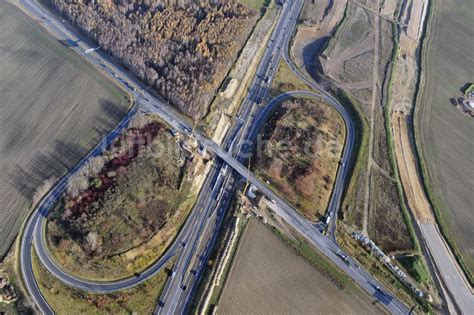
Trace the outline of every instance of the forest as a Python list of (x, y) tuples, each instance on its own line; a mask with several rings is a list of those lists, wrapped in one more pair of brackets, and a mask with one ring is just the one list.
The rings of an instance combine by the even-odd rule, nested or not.
[(186, 115), (196, 119), (202, 118), (206, 113), (213, 97), (247, 38), (257, 18), (257, 12), (231, 0), (75, 0), (43, 0), (78, 27), (104, 50), (109, 53), (146, 84), (152, 86), (159, 95), (168, 101)]

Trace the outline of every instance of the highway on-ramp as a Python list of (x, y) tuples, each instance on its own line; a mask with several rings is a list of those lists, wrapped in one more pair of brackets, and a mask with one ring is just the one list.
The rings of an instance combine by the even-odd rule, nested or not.
[[(383, 288), (371, 275), (355, 266), (352, 261), (348, 266), (335, 254), (340, 250), (336, 243), (321, 235), (316, 227), (298, 214), (290, 205), (247, 170), (240, 160), (241, 140), (248, 140), (249, 132), (255, 129), (249, 121), (253, 114), (261, 109), (255, 105), (266, 94), (285, 46), (294, 29), (297, 17), (302, 5), (302, 0), (285, 2), (271, 42), (260, 63), (257, 75), (250, 88), (251, 96), (240, 110), (241, 123), (234, 126), (222, 147), (198, 132), (193, 132), (187, 120), (172, 107), (148, 93), (136, 79), (109, 61), (107, 56), (96, 51), (85, 54), (91, 47), (83, 42), (76, 46), (71, 47), (107, 74), (114, 80), (129, 89), (142, 108), (157, 114), (176, 130), (194, 137), (211, 151), (219, 158), (205, 183), (189, 218), (171, 249), (152, 267), (138, 276), (116, 282), (96, 283), (75, 278), (63, 272), (50, 258), (52, 265), (44, 264), (59, 279), (73, 286), (96, 292), (108, 292), (133, 286), (145, 280), (162, 267), (172, 254), (179, 253), (179, 258), (176, 267), (179, 272), (175, 275), (165, 291), (163, 306), (169, 309), (163, 313), (182, 313), (187, 305), (190, 290), (194, 288), (203, 267), (190, 273), (189, 267), (205, 262), (216, 236), (232, 190), (233, 176), (237, 174), (247, 179), (269, 198), (275, 201), (276, 212), (314, 245), (345, 271), (363, 288), (376, 297), (379, 293), (378, 287)], [(29, 219), (21, 243), (21, 271), (29, 292), (38, 304), (42, 312), (51, 313), (38, 288), (31, 270), (31, 246), (33, 242), (36, 248), (41, 247), (41, 221), (58, 195), (51, 194), (40, 203), (44, 208), (38, 207)], [(25, 8), (61, 40), (71, 40), (71, 31), (66, 30), (63, 24), (45, 9), (38, 5), (35, 0), (21, 0)], [(408, 309), (401, 302), (387, 294), (383, 302), (390, 311), (398, 314), (407, 313)], [(320, 96), (332, 105), (339, 104), (333, 97), (322, 92)], [(339, 171), (336, 182), (341, 182), (341, 190), (347, 173)], [(42, 263), (48, 260), (47, 251), (43, 253), (40, 258)], [(346, 146), (344, 153), (350, 155), (350, 150)], [(188, 283), (189, 287), (183, 287), (183, 283)], [(339, 197), (334, 208), (338, 207)], [(170, 295), (171, 305), (167, 304)], [(258, 125), (264, 120), (257, 120)], [(62, 184), (63, 190), (67, 179)]]

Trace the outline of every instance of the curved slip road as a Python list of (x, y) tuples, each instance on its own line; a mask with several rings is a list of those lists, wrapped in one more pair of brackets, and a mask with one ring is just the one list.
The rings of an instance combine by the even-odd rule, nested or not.
[[(247, 130), (249, 126), (247, 119), (245, 125), (240, 125), (228, 140), (227, 151), (198, 132), (192, 135), (229, 165), (240, 175), (246, 178), (270, 198), (274, 200), (279, 209), (275, 211), (280, 215), (315, 246), (328, 256), (336, 264), (344, 270), (362, 287), (379, 299), (391, 312), (399, 314), (407, 313), (408, 309), (400, 302), (387, 294), (377, 297), (381, 292), (377, 289), (377, 281), (365, 271), (345, 264), (335, 254), (340, 250), (337, 245), (321, 235), (315, 226), (298, 215), (296, 211), (252, 174), (249, 174), (247, 169), (232, 153), (235, 140), (245, 138), (239, 129)], [(203, 199), (200, 212), (193, 210), (183, 231), (189, 230), (189, 234), (184, 233), (179, 235), (176, 242), (162, 259), (139, 276), (110, 283), (96, 283), (71, 277), (49, 263), (46, 251), (39, 251), (46, 262), (45, 266), (54, 270), (54, 274), (61, 280), (72, 285), (86, 290), (98, 292), (109, 292), (137, 285), (155, 273), (180, 247), (180, 240), (191, 236), (198, 243), (203, 224), (207, 225), (214, 214), (206, 216), (209, 208), (213, 206), (214, 202), (209, 203), (210, 198), (216, 200), (216, 195), (223, 196), (227, 201), (230, 197), (222, 192), (222, 179), (218, 186), (215, 182), (226, 175), (215, 171), (216, 175), (209, 186), (200, 193)], [(21, 268), (28, 290), (37, 302), (42, 312), (50, 314), (51, 310), (40, 293), (31, 270), (31, 244), (40, 247), (43, 243), (35, 238), (41, 236), (39, 222), (65, 186), (65, 182), (60, 182), (57, 186), (43, 201), (29, 219), (21, 245)], [(274, 40), (264, 55), (262, 66), (256, 76), (269, 74), (268, 79), (255, 80), (251, 88), (257, 88), (256, 97), (250, 101), (257, 100), (265, 95), (275, 72), (275, 61), (279, 61), (282, 49), (293, 29), (302, 4), (302, 0), (294, 0), (286, 3), (275, 33)], [(171, 126), (181, 132), (191, 135), (192, 131), (189, 125), (175, 109), (155, 98), (144, 89), (140, 89), (139, 93), (133, 93), (139, 103), (148, 110), (157, 114)], [(104, 71), (115, 81), (123, 85), (127, 82), (132, 82), (134, 86), (142, 87), (140, 83), (119, 68), (107, 61), (104, 55), (93, 52), (84, 57), (97, 66), (102, 66)], [(60, 38), (68, 40), (68, 36), (63, 30), (63, 25), (46, 10), (38, 6), (34, 0), (21, 0), (25, 7), (41, 21), (41, 16), (46, 16), (49, 22), (47, 26)], [(312, 96), (324, 97), (331, 105), (341, 106), (333, 97), (323, 91), (320, 95), (303, 91), (294, 91)], [(345, 171), (338, 172), (337, 186), (343, 189), (342, 185), (347, 174), (344, 167), (340, 168)], [(195, 254), (194, 245), (188, 254), (179, 254), (187, 262), (183, 265), (188, 267), (190, 258)], [(78, 47), (71, 48), (82, 54), (89, 48), (84, 42)], [(244, 117), (248, 118), (255, 106), (244, 107)], [(219, 228), (215, 228), (208, 234), (214, 239)], [(333, 212), (337, 210), (340, 198), (334, 197), (335, 203)], [(185, 308), (176, 306), (175, 311), (181, 313)], [(344, 155), (350, 156), (350, 150), (344, 150)], [(177, 295), (177, 291), (173, 291), (173, 301)], [(184, 298), (185, 304), (190, 294), (186, 294)], [(206, 246), (205, 253), (209, 252), (210, 246)]]

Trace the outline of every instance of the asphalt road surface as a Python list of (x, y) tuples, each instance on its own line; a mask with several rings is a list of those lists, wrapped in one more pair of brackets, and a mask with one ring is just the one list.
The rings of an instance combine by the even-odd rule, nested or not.
[[(222, 147), (218, 145), (199, 133), (192, 134), (192, 130), (184, 117), (173, 108), (150, 94), (137, 80), (109, 61), (110, 57), (98, 51), (83, 54), (90, 48), (85, 42), (80, 41), (57, 19), (33, 0), (20, 0), (26, 9), (40, 21), (49, 30), (60, 39), (78, 44), (71, 47), (110, 76), (114, 80), (126, 87), (134, 95), (137, 102), (145, 109), (157, 114), (176, 130), (195, 137), (225, 163), (217, 162), (205, 183), (185, 227), (165, 256), (139, 276), (116, 282), (96, 283), (74, 278), (66, 274), (51, 261), (53, 265), (48, 264), (48, 255), (39, 250), (40, 259), (51, 272), (61, 280), (74, 286), (97, 292), (110, 292), (119, 289), (131, 287), (145, 280), (160, 269), (172, 255), (178, 254), (179, 258), (176, 265), (177, 272), (167, 285), (156, 312), (171, 313), (183, 313), (189, 299), (189, 292), (193, 290), (203, 268), (189, 270), (190, 266), (203, 265), (210, 251), (232, 192), (233, 176), (237, 174), (249, 180), (270, 199), (275, 201), (277, 213), (351, 276), (359, 285), (376, 297), (380, 295), (380, 290), (385, 290), (370, 274), (354, 266), (352, 260), (348, 266), (335, 254), (340, 250), (336, 243), (321, 235), (318, 229), (302, 217), (281, 198), (246, 169), (239, 159), (241, 142), (252, 128), (249, 121), (258, 106), (254, 106), (267, 92), (289, 37), (293, 31), (303, 1), (287, 1), (282, 10), (272, 38), (263, 56), (251, 87), (249, 99), (241, 107), (239, 123), (233, 126)], [(37, 251), (41, 244), (41, 221), (67, 181), (67, 175), (64, 181), (60, 181), (58, 191), (49, 198), (45, 198), (29, 219), (21, 244), (21, 270), (28, 290), (37, 303), (41, 311), (45, 313), (52, 312), (39, 291), (31, 270), (31, 246), (34, 240)], [(408, 308), (399, 301), (388, 294), (384, 294), (383, 304), (391, 311), (398, 314), (408, 312)], [(331, 105), (339, 104), (333, 97), (322, 91), (322, 95)], [(338, 173), (337, 181), (344, 182), (346, 173), (343, 171)], [(335, 212), (340, 200), (335, 200)], [(344, 154), (350, 155), (350, 150), (344, 150)]]

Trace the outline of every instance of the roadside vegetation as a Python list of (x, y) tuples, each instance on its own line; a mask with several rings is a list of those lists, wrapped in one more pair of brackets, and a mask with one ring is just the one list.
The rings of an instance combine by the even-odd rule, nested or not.
[(205, 132), (217, 142), (220, 142), (223, 135), (223, 130), (228, 127), (243, 100), (247, 95), (249, 86), (255, 74), (261, 56), (266, 48), (266, 46), (261, 44), (268, 41), (273, 30), (278, 13), (278, 7), (274, 1), (240, 1), (246, 5), (253, 6), (256, 11), (258, 5), (261, 13), (244, 47), (240, 50), (239, 55), (220, 87), (211, 104), (207, 115), (201, 120), (197, 122), (198, 128), (202, 128)]
[(429, 274), (423, 264), (421, 257), (418, 255), (407, 255), (409, 256), (404, 256), (397, 258), (398, 261), (407, 272), (411, 276), (419, 283), (426, 283), (430, 278)]
[[(364, 248), (348, 234), (339, 227), (338, 242), (350, 256), (360, 263), (371, 274), (379, 281), (390, 289), (401, 301), (408, 305), (415, 306), (417, 311), (424, 313), (428, 313), (432, 312), (432, 307), (426, 300), (416, 297), (413, 291), (400, 281), (396, 275), (390, 270), (371, 253)], [(433, 283), (426, 283), (431, 287)]]
[(274, 80), (273, 80), (268, 94), (267, 95), (267, 99), (270, 100), (275, 97), (283, 93), (296, 90), (301, 90), (312, 91), (312, 88), (310, 87), (294, 74), (290, 68), (283, 59), (281, 60), (276, 73)]
[(39, 201), (57, 179), (63, 175), (93, 148), (107, 132), (113, 129), (126, 113), (130, 105), (130, 101), (125, 93), (72, 51), (61, 44), (47, 33), (33, 20), (8, 1), (0, 1), (0, 26), (2, 33), (0, 56), (1, 69), (0, 78), (1, 117), (0, 131), (2, 135), (1, 180), (0, 194), (2, 202), (0, 208), (0, 260), (5, 256), (33, 204)]
[(64, 0), (43, 0), (76, 25), (103, 49), (122, 62), (124, 66), (147, 84), (154, 88), (159, 95), (167, 100), (185, 114), (195, 119), (201, 118), (207, 113), (209, 105), (241, 48), (247, 39), (259, 14), (254, 10), (234, 1), (226, 0), (217, 2), (209, 0), (196, 2), (191, 0), (177, 1), (107, 1), (72, 2)]
[(117, 279), (141, 271), (157, 259), (170, 243), (186, 217), (194, 202), (194, 194), (191, 190), (191, 176), (194, 168), (186, 155), (179, 147), (163, 123), (153, 116), (137, 116), (131, 123), (103, 154), (91, 159), (81, 170), (72, 177), (63, 196), (55, 208), (49, 215), (47, 223), (47, 239), (50, 250), (62, 267), (84, 278)]
[(345, 126), (342, 118), (336, 110), (319, 100), (301, 98), (285, 100), (271, 113), (259, 134), (259, 140), (263, 145), (257, 145), (255, 159), (252, 164), (255, 173), (265, 180), (307, 218), (313, 221), (321, 219), (326, 210), (333, 187), (345, 137)]
[(64, 284), (45, 269), (37, 257), (34, 251), (32, 257), (33, 270), (37, 283), (42, 294), (55, 313), (60, 314), (147, 314), (153, 313), (166, 282), (171, 273), (172, 263), (171, 263), (161, 271), (151, 278), (133, 288), (112, 293), (104, 294), (89, 293), (84, 291), (72, 288)]

